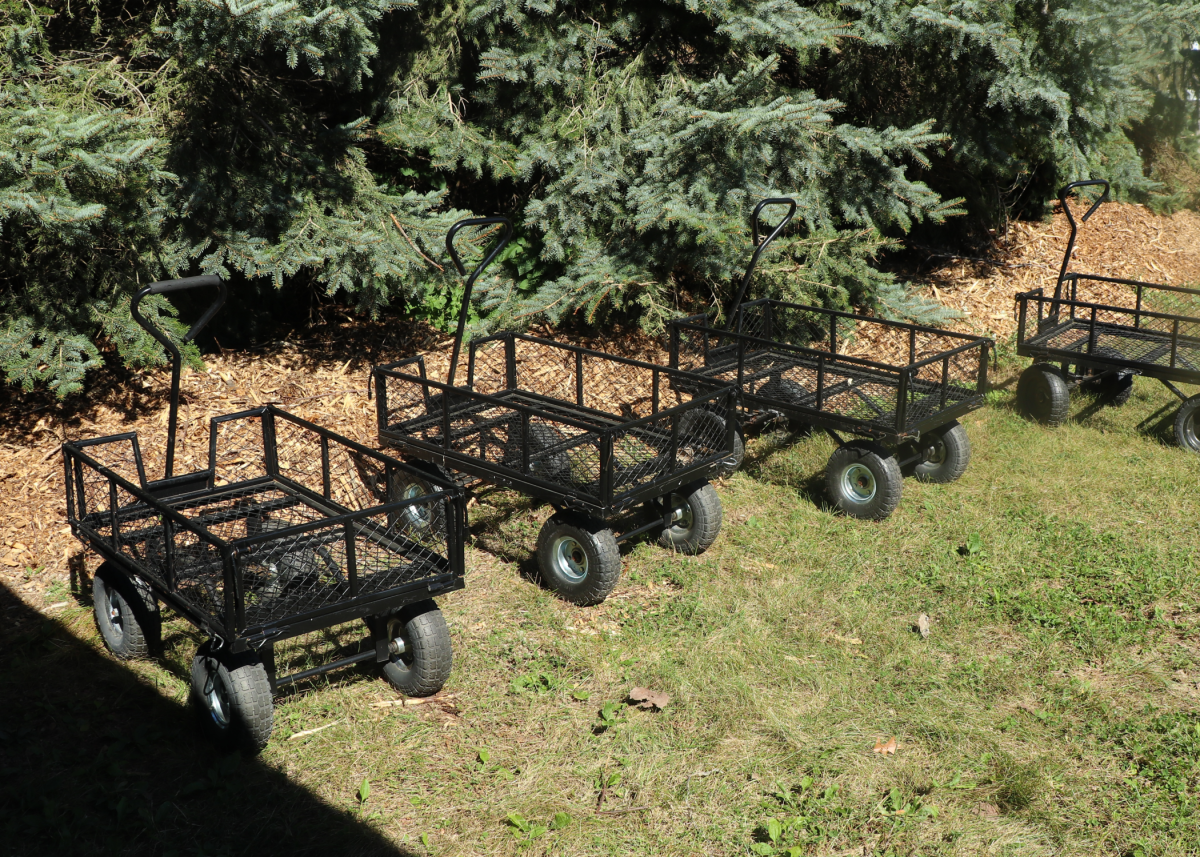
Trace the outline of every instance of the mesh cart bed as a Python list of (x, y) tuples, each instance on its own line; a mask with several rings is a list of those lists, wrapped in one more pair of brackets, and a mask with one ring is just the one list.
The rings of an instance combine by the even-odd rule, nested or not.
[(1104, 179), (1071, 183), (1060, 191), (1059, 198), (1070, 225), (1070, 235), (1053, 296), (1047, 296), (1041, 288), (1018, 294), (1018, 354), (1034, 358), (1034, 363), (1022, 373), (1018, 385), (1018, 405), (1027, 415), (1053, 426), (1062, 423), (1068, 415), (1070, 389), (1078, 386), (1096, 392), (1103, 403), (1120, 406), (1130, 398), (1135, 374), (1158, 379), (1183, 401), (1174, 421), (1175, 440), (1183, 448), (1200, 452), (1197, 416), (1200, 406), (1200, 395), (1186, 396), (1175, 383), (1200, 384), (1200, 290), (1068, 271), (1078, 227), (1068, 199), (1075, 188), (1103, 186), (1102, 196), (1090, 206), (1080, 220), (1084, 222), (1108, 199), (1109, 185)]
[[(826, 486), (835, 505), (847, 514), (868, 518), (886, 518), (899, 502), (905, 468), (924, 481), (947, 482), (958, 478), (966, 469), (970, 452), (969, 441), (957, 418), (983, 405), (990, 339), (770, 299), (741, 302), (761, 252), (786, 226), (796, 208), (791, 199), (774, 199), (761, 202), (752, 216), (756, 248), (724, 328), (707, 314), (674, 320), (671, 326), (671, 365), (718, 381), (734, 383), (740, 392), (741, 422), (748, 428), (773, 417), (825, 431), (839, 444), (826, 471)], [(766, 205), (788, 205), (790, 211), (760, 244), (758, 238), (758, 216)], [(866, 341), (889, 356), (870, 359), (845, 353), (848, 335)], [(857, 435), (866, 439), (844, 441), (839, 433)]]
[[(374, 371), (380, 441), (422, 461), (431, 472), (440, 468), (489, 484), (511, 488), (555, 506), (557, 512), (544, 526), (538, 541), (538, 559), (544, 581), (564, 598), (584, 605), (602, 601), (616, 584), (620, 570), (619, 542), (655, 532), (663, 545), (689, 553), (700, 553), (716, 539), (721, 520), (720, 500), (706, 479), (726, 466), (732, 454), (733, 424), (726, 417), (735, 400), (731, 384), (694, 377), (670, 368), (510, 332), (472, 340), (467, 350), (466, 384), (454, 381), (466, 316), (461, 316), (446, 382), (430, 379), (421, 356), (377, 367)], [(466, 273), (453, 244), (457, 231), (468, 226), (500, 225), (502, 238), (467, 279), (462, 306), (465, 314), (474, 281), (503, 247), (512, 229), (503, 217), (461, 221), (450, 230), (446, 245), (460, 272)]]
[[(148, 480), (137, 435), (128, 433), (63, 444), (69, 522), (75, 535), (105, 559), (92, 581), (96, 618), (106, 644), (119, 658), (153, 655), (159, 638), (159, 602), (165, 603), (209, 635), (193, 663), (193, 700), (204, 713), (203, 721), (219, 740), (254, 750), (264, 746), (272, 729), (272, 690), (298, 680), (363, 661), (379, 662), (392, 685), (413, 696), (435, 693), (448, 676), (451, 662), (450, 639), (432, 596), (462, 588), (465, 499), (460, 488), (269, 405), (211, 420), (207, 468), (187, 475), (172, 476), (177, 417), (180, 355), (173, 343), (137, 312), (145, 296), (195, 287), (218, 287), (221, 296), (187, 336), (190, 340), (224, 302), (224, 287), (216, 277), (157, 283), (138, 293), (131, 308), (135, 318), (168, 348), (174, 359), (165, 479)], [(326, 663), (289, 675), (275, 674), (274, 644), (315, 630), (365, 619), (368, 638)]]

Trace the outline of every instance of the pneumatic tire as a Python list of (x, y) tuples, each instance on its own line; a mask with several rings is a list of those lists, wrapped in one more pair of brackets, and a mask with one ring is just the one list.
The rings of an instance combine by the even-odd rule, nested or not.
[(672, 524), (661, 532), (658, 541), (661, 546), (689, 555), (700, 554), (714, 543), (721, 529), (723, 513), (720, 498), (711, 484), (705, 482), (700, 484), (686, 487), (666, 498), (672, 511)]
[(955, 420), (924, 435), (919, 442), (922, 452), (922, 461), (913, 469), (914, 476), (920, 481), (930, 483), (949, 483), (957, 480), (966, 472), (971, 456), (971, 447), (965, 428)]
[(214, 652), (211, 642), (205, 642), (194, 657), (191, 673), (191, 697), (204, 732), (224, 749), (239, 749), (248, 754), (257, 754), (267, 745), (273, 727), (273, 703), (271, 687), (264, 665), (252, 650), (237, 655), (224, 650)]
[(604, 601), (616, 585), (620, 577), (621, 563), (619, 548), (612, 530), (604, 524), (577, 513), (561, 512), (551, 517), (540, 530), (537, 546), (537, 559), (544, 584), (565, 600), (583, 606), (595, 605)]
[(115, 657), (125, 660), (149, 657), (159, 642), (161, 631), (161, 622), (156, 600), (150, 587), (142, 581), (131, 578), (109, 563), (104, 563), (97, 569), (92, 581), (94, 616), (102, 638), (106, 646)]
[(891, 452), (878, 444), (866, 441), (852, 441), (836, 449), (830, 458), (826, 471), (826, 490), (835, 507), (847, 515), (861, 519), (880, 520), (888, 517), (898, 505), (902, 495), (903, 479), (899, 464)]
[(1177, 412), (1174, 422), (1174, 435), (1177, 446), (1195, 452), (1200, 452), (1200, 394), (1187, 398)]
[(453, 663), (453, 655), (450, 633), (443, 614), (432, 600), (426, 600), (406, 607), (387, 618), (385, 626), (389, 642), (398, 640), (402, 642), (402, 651), (394, 652), (383, 666), (384, 677), (394, 689), (409, 697), (424, 697), (433, 695), (440, 691), (451, 674)]
[(1022, 372), (1017, 384), (1017, 405), (1021, 412), (1032, 419), (1052, 427), (1060, 425), (1066, 420), (1069, 412), (1069, 389), (1057, 367), (1046, 363), (1036, 363)]

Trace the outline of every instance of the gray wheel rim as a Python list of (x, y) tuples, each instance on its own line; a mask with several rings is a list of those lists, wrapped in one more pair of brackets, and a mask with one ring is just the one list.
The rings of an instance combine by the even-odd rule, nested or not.
[(673, 536), (683, 537), (690, 533), (694, 525), (694, 515), (691, 507), (687, 499), (679, 495), (671, 495), (670, 501), (672, 508), (672, 520), (670, 531)]
[(869, 468), (858, 462), (849, 465), (842, 472), (842, 483), (843, 493), (849, 501), (858, 504), (864, 504), (869, 502), (875, 497), (877, 489), (875, 477)]
[(115, 641), (119, 643), (124, 638), (124, 629), (121, 614), (121, 607), (125, 604), (120, 595), (115, 591), (106, 589), (106, 599), (108, 607), (108, 622)]
[(414, 660), (412, 640), (405, 632), (405, 623), (396, 618), (388, 621), (387, 630), (388, 641), (399, 638), (405, 643), (405, 651), (400, 654), (392, 654), (389, 658), (391, 664), (406, 672), (411, 669)]
[(230, 704), (223, 685), (216, 671), (210, 668), (204, 694), (206, 704), (213, 722), (218, 728), (224, 730), (230, 726)]
[(556, 538), (551, 547), (551, 563), (554, 570), (558, 575), (573, 583), (581, 582), (586, 578), (588, 571), (588, 560), (587, 555), (582, 544), (571, 536), (564, 535)]
[(1196, 417), (1197, 412), (1194, 408), (1182, 421), (1182, 439), (1185, 445), (1194, 450), (1200, 451), (1200, 438), (1197, 434)]
[(926, 449), (926, 453), (924, 463), (930, 465), (939, 466), (945, 462), (947, 454), (946, 446), (943, 439), (939, 437), (934, 440)]
[[(418, 528), (424, 529), (430, 526), (432, 514), (431, 509), (426, 505), (415, 504), (404, 508), (404, 513), (409, 523)], [(428, 493), (420, 483), (408, 483), (401, 493), (401, 499), (408, 500), (423, 496)]]

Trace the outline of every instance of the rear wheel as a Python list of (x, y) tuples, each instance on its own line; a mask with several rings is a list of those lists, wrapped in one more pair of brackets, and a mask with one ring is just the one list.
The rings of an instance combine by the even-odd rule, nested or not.
[[(1077, 372), (1084, 377), (1080, 386), (1096, 393), (1105, 404), (1115, 407), (1125, 404), (1132, 395), (1134, 375), (1128, 371), (1111, 372), (1111, 365), (1091, 365), (1081, 364), (1076, 367)], [(1100, 346), (1093, 350), (1092, 356), (1106, 361), (1114, 359), (1118, 360), (1123, 359), (1123, 355), (1115, 349), (1107, 346)]]
[(1176, 442), (1180, 447), (1196, 452), (1200, 452), (1200, 395), (1195, 395), (1184, 401), (1176, 415), (1174, 423), (1174, 434)]
[(268, 742), (273, 726), (273, 704), (271, 688), (265, 667), (252, 651), (234, 655), (225, 650), (215, 652), (209, 642), (202, 645), (194, 658), (191, 673), (192, 702), (197, 711), (203, 730), (222, 747), (241, 750), (253, 754), (262, 750)]
[(690, 555), (700, 554), (714, 543), (720, 531), (722, 523), (722, 508), (719, 496), (711, 484), (706, 482), (699, 485), (684, 489), (665, 498), (669, 504), (672, 514), (672, 524), (661, 532), (658, 540), (660, 545)]
[(158, 642), (160, 634), (160, 619), (157, 604), (151, 588), (142, 581), (128, 576), (107, 562), (96, 570), (92, 584), (95, 619), (105, 645), (116, 657), (124, 660), (148, 657)]
[[(418, 461), (406, 461), (407, 466), (418, 472), (394, 470), (387, 501), (390, 502), (419, 498), (442, 490), (422, 474), (428, 474), (447, 479), (446, 472), (432, 462)], [(406, 506), (397, 513), (405, 527), (416, 534), (429, 534), (440, 539), (446, 535), (448, 511), (446, 501), (442, 499)]]
[(612, 591), (619, 579), (621, 568), (621, 558), (614, 534), (606, 525), (579, 514), (566, 512), (554, 514), (543, 526), (538, 538), (537, 555), (539, 567), (545, 585), (565, 600), (585, 606), (601, 603)]
[(922, 436), (919, 442), (923, 460), (914, 468), (914, 475), (920, 481), (932, 483), (950, 483), (961, 477), (968, 467), (971, 454), (970, 442), (964, 427), (955, 420)]
[(1017, 384), (1017, 403), (1020, 411), (1030, 418), (1050, 426), (1058, 426), (1066, 420), (1069, 409), (1069, 390), (1058, 369), (1051, 364), (1037, 363), (1023, 371)]
[(879, 520), (888, 517), (900, 502), (903, 480), (899, 464), (890, 451), (875, 443), (864, 441), (853, 441), (838, 448), (830, 458), (826, 472), (826, 487), (833, 504), (842, 512), (852, 517)]
[(426, 600), (409, 606), (386, 618), (385, 629), (389, 643), (390, 659), (383, 666), (384, 677), (397, 690), (409, 697), (423, 697), (435, 694), (442, 689), (452, 670), (452, 646), (449, 630), (443, 615), (432, 600)]

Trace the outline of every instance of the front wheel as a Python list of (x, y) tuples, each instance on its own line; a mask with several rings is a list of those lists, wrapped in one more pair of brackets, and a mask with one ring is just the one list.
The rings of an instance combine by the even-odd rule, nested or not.
[(858, 518), (880, 520), (889, 516), (898, 505), (902, 492), (902, 475), (898, 462), (888, 450), (874, 442), (852, 441), (834, 451), (826, 468), (826, 488), (834, 506), (847, 515)]
[(1174, 423), (1174, 434), (1176, 442), (1181, 448), (1200, 453), (1200, 398), (1199, 394), (1186, 399), (1177, 413)]
[(1058, 426), (1066, 420), (1069, 410), (1069, 390), (1065, 381), (1057, 368), (1050, 364), (1037, 363), (1023, 371), (1018, 381), (1017, 390), (1017, 402), (1019, 410), (1030, 418), (1050, 426)]
[(95, 619), (105, 645), (118, 658), (124, 660), (148, 657), (158, 641), (160, 624), (158, 607), (152, 592), (147, 584), (135, 578), (131, 578), (106, 562), (95, 573), (92, 584)]
[(426, 600), (409, 606), (388, 617), (384, 625), (389, 643), (390, 660), (383, 665), (384, 678), (399, 692), (410, 697), (424, 697), (433, 695), (441, 690), (451, 673), (453, 656), (450, 634), (444, 616), (432, 600)]
[(193, 659), (191, 674), (191, 695), (200, 719), (202, 729), (221, 746), (228, 749), (239, 749), (251, 754), (258, 753), (266, 746), (273, 728), (273, 708), (272, 691), (265, 667), (254, 652), (235, 654), (222, 650), (215, 653), (210, 642), (202, 645)]
[(703, 552), (715, 542), (722, 526), (722, 505), (718, 494), (711, 484), (705, 483), (685, 489), (666, 498), (672, 515), (671, 525), (662, 531), (658, 540), (660, 545), (688, 555), (696, 555)]
[(955, 481), (963, 475), (969, 464), (971, 453), (971, 447), (965, 428), (955, 420), (930, 432), (922, 437), (919, 443), (923, 460), (914, 468), (914, 475), (919, 481), (931, 483), (947, 483)]
[(546, 586), (567, 601), (583, 606), (589, 606), (603, 602), (617, 584), (621, 569), (621, 559), (614, 533), (605, 525), (579, 514), (566, 512), (553, 515), (543, 526), (538, 538), (537, 556), (542, 578)]

